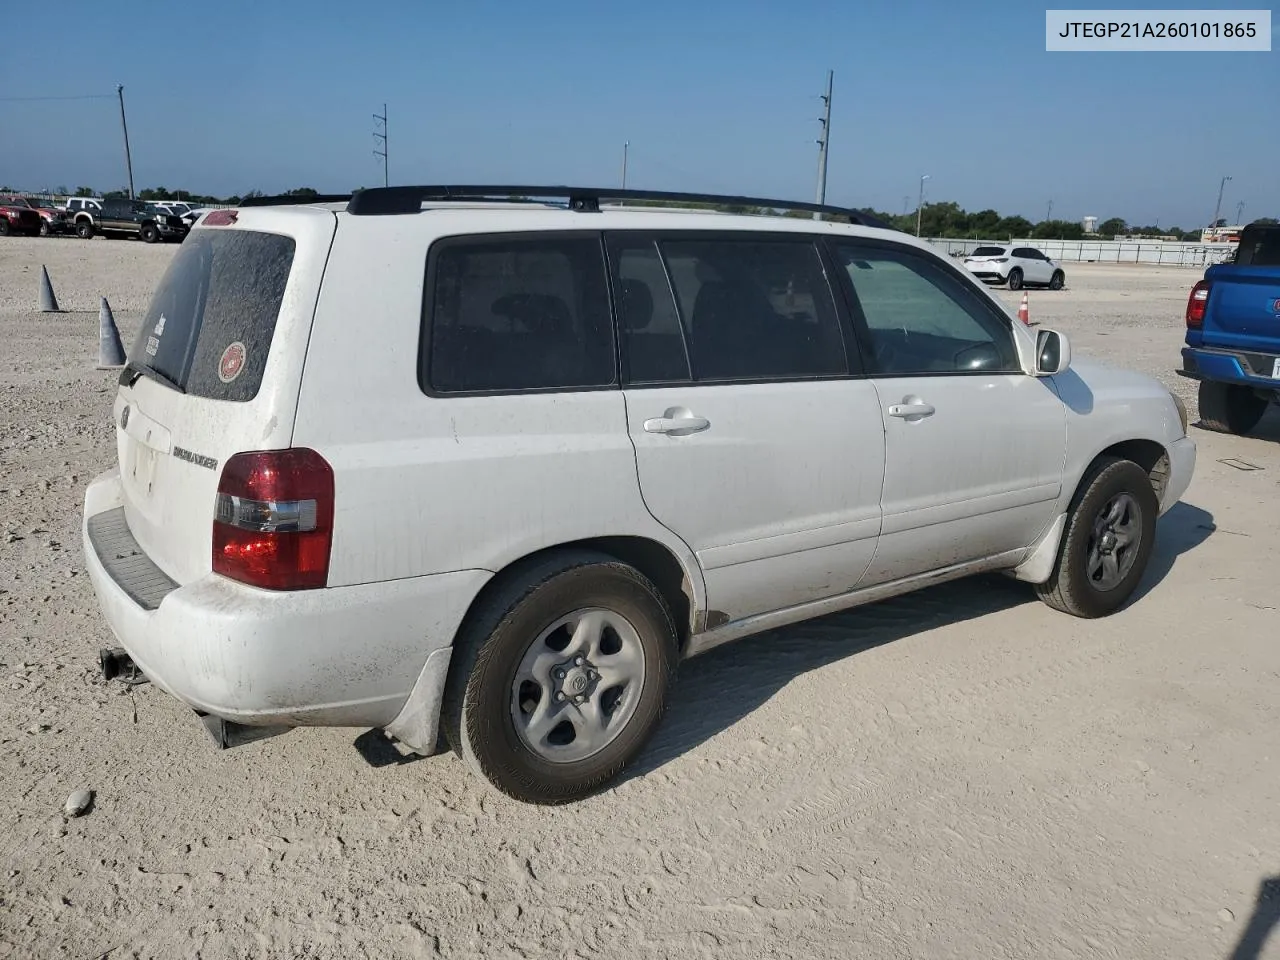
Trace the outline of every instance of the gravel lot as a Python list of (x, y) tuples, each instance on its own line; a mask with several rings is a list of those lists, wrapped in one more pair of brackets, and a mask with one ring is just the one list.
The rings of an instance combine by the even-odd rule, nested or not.
[[(0, 958), (473, 957), (1280, 958), (1280, 932), (1260, 952), (1250, 947), (1280, 915), (1280, 888), (1260, 898), (1261, 883), (1280, 874), (1280, 653), (1276, 583), (1280, 420), (1272, 415), (1259, 438), (1227, 438), (1195, 430), (1201, 465), (1184, 502), (1161, 521), (1156, 557), (1138, 601), (1107, 621), (1075, 621), (1036, 603), (1027, 587), (998, 577), (972, 580), (744, 641), (684, 666), (664, 727), (634, 773), (614, 790), (568, 809), (522, 807), (482, 787), (452, 755), (374, 767), (352, 746), (360, 730), (305, 730), (219, 754), (186, 708), (151, 687), (108, 686), (97, 678), (96, 649), (109, 643), (80, 558), (79, 515), (86, 481), (115, 461), (110, 405), (115, 375), (95, 370), (98, 297), (108, 296), (127, 343), (174, 248), (133, 242), (0, 239), (0, 777)], [(1199, 274), (1172, 268), (1067, 265), (1069, 289), (1029, 293), (1033, 320), (1067, 331), (1077, 352), (1149, 372), (1192, 401), (1191, 384), (1175, 376), (1186, 292)], [(44, 263), (65, 313), (36, 313), (37, 281)], [(62, 803), (81, 787), (95, 792), (87, 814), (66, 820)]]

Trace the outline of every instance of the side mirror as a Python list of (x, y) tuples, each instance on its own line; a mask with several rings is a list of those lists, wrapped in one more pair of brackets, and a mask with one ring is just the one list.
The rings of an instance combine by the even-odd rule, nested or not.
[(1041, 330), (1037, 332), (1036, 355), (1036, 376), (1050, 376), (1063, 372), (1069, 368), (1071, 359), (1071, 351), (1069, 341), (1064, 334), (1051, 330)]

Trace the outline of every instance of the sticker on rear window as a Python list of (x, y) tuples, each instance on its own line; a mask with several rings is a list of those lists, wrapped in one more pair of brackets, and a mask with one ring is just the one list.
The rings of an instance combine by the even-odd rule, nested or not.
[(160, 342), (158, 338), (153, 336), (149, 336), (146, 345), (146, 353), (150, 356), (155, 356), (159, 348)]
[(242, 342), (236, 341), (227, 346), (222, 353), (219, 363), (218, 374), (220, 379), (224, 384), (230, 383), (236, 379), (244, 368), (246, 353), (246, 347)]

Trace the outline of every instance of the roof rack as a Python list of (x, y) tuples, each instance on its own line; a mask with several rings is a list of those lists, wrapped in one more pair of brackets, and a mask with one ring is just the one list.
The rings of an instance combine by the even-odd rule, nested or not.
[(352, 194), (318, 194), (314, 196), (285, 195), (244, 197), (237, 206), (241, 207), (271, 206), (286, 205), (298, 205), (345, 202), (350, 201)]
[(569, 209), (581, 212), (599, 212), (601, 201), (635, 201), (710, 204), (722, 206), (741, 206), (809, 212), (843, 218), (854, 224), (891, 229), (887, 224), (875, 217), (853, 209), (823, 204), (743, 196), (660, 191), (557, 186), (497, 185), (430, 185), (371, 188), (357, 191), (351, 195), (346, 212), (355, 215), (389, 215), (419, 212), (423, 203), (433, 201), (460, 201), (556, 199), (566, 200)]

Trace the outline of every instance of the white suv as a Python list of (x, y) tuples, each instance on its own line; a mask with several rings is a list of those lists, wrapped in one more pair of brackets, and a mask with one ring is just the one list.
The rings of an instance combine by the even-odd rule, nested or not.
[[(1110, 614), (1131, 596), (1151, 557), (1157, 519), (1189, 485), (1196, 455), (1181, 405), (1153, 379), (1071, 359), (1063, 334), (1025, 328), (964, 272), (905, 234), (853, 223), (600, 206), (619, 192), (463, 187), (370, 189), (339, 202), (212, 211), (186, 238), (155, 294), (114, 400), (119, 465), (86, 491), (84, 539), (88, 567), (104, 616), (123, 648), (103, 652), (107, 671), (130, 664), (199, 713), (222, 746), (291, 725), (380, 727), (411, 752), (435, 752), (438, 732), (500, 790), (535, 803), (574, 800), (610, 780), (634, 757), (657, 722), (678, 661), (740, 637), (982, 571), (1001, 570), (1032, 584), (1051, 606), (1082, 617)], [(510, 194), (568, 198), (567, 204), (488, 200)], [(709, 199), (633, 192), (623, 199)]]
[(1007, 283), (1010, 290), (1019, 290), (1025, 285), (1045, 286), (1055, 290), (1061, 289), (1065, 283), (1065, 273), (1059, 265), (1040, 251), (1030, 247), (1005, 245), (985, 245), (977, 248), (963, 260), (964, 266), (975, 276), (984, 281), (998, 284)]

